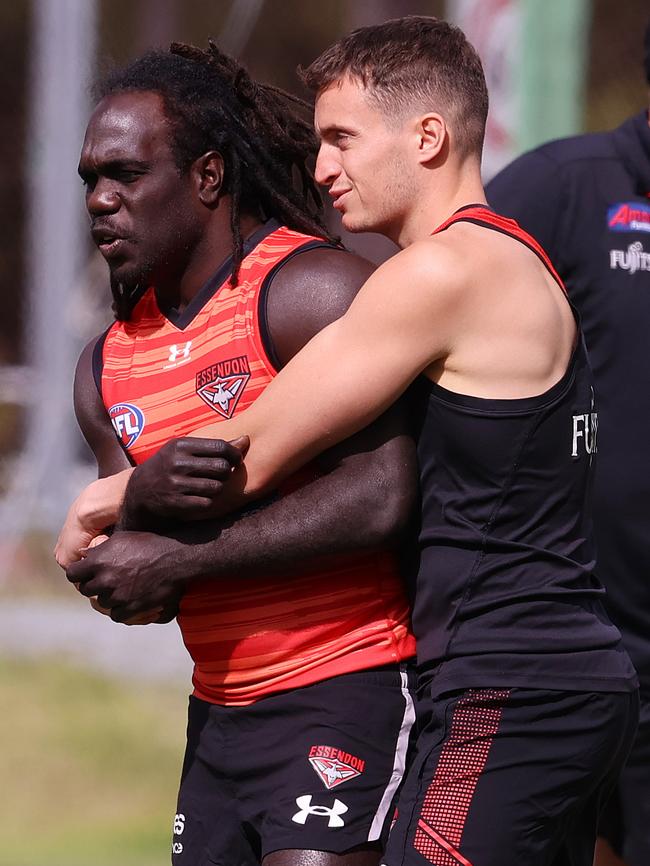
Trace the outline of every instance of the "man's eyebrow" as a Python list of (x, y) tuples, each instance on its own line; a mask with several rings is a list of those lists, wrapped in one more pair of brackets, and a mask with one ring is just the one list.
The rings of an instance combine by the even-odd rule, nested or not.
[(126, 169), (140, 170), (145, 171), (149, 169), (150, 165), (147, 161), (127, 158), (112, 158), (105, 161), (99, 160), (99, 162), (94, 164), (93, 169), (87, 170), (81, 163), (78, 167), (78, 173), (81, 175), (89, 173), (95, 173), (98, 168), (102, 174), (111, 174)]
[(318, 126), (316, 130), (318, 135), (322, 138), (329, 137), (341, 133), (348, 135), (353, 135), (356, 133), (349, 127), (333, 123), (322, 127)]

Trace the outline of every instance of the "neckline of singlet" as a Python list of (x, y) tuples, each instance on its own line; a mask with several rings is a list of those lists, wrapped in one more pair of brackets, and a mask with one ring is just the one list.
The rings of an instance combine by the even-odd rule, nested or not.
[[(174, 307), (164, 312), (160, 307), (156, 298), (156, 306), (161, 316), (180, 331), (187, 328), (224, 283), (232, 270), (233, 260), (233, 255), (229, 254), (222, 262), (214, 273), (207, 280), (187, 306), (179, 313)], [(242, 260), (243, 261), (261, 241), (280, 228), (280, 223), (274, 219), (269, 219), (252, 233), (244, 242)]]
[[(573, 304), (569, 301), (578, 331), (575, 345), (565, 372), (561, 378), (547, 390), (537, 395), (518, 398), (492, 398), (475, 396), (452, 391), (427, 378), (430, 394), (434, 394), (439, 401), (470, 409), (480, 409), (485, 412), (504, 413), (523, 413), (540, 409), (553, 402), (568, 388), (574, 377), (581, 344), (581, 326), (579, 314)], [(542, 247), (514, 221), (496, 214), (488, 205), (478, 203), (462, 206), (430, 233), (433, 235), (446, 229), (457, 222), (466, 221), (507, 235), (525, 245), (539, 258), (566, 295), (566, 290), (563, 283)]]

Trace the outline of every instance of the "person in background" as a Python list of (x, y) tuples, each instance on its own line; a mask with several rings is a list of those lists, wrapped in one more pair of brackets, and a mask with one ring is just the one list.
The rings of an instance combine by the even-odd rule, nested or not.
[[(611, 864), (614, 851), (629, 866), (650, 865), (650, 515), (650, 478), (648, 450), (650, 439), (650, 366), (647, 360), (648, 335), (650, 331), (650, 125), (646, 108), (614, 130), (553, 141), (519, 157), (487, 185), (488, 201), (496, 210), (517, 220), (548, 252), (579, 312), (594, 373), (598, 415), (598, 448), (593, 499), (597, 552), (596, 572), (607, 588), (607, 609), (622, 633), (624, 642), (639, 675), (641, 702), (639, 730), (628, 760), (601, 821), (597, 865)], [(645, 33), (645, 77), (650, 88), (650, 20)]]

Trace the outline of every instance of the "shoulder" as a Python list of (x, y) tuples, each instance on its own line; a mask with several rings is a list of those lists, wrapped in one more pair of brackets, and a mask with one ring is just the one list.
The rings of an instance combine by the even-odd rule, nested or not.
[(291, 258), (275, 275), (272, 286), (272, 296), (274, 304), (285, 301), (305, 307), (308, 305), (319, 310), (321, 314), (331, 313), (331, 317), (338, 317), (344, 313), (359, 289), (375, 269), (374, 265), (365, 259), (341, 247), (321, 247), (311, 249)]
[(613, 133), (608, 131), (570, 137), (549, 142), (538, 149), (539, 156), (549, 160), (560, 166), (570, 166), (584, 162), (595, 160), (609, 159), (617, 157)]
[(83, 383), (92, 381), (99, 392), (102, 372), (103, 360), (103, 350), (106, 339), (113, 326), (112, 324), (105, 330), (90, 340), (83, 349), (78, 359), (76, 368), (75, 379), (75, 385), (79, 380)]
[(614, 132), (604, 132), (585, 134), (551, 141), (522, 155), (511, 164), (524, 168), (541, 168), (547, 171), (568, 172), (579, 170), (583, 165), (604, 160), (618, 159), (618, 155), (614, 142)]
[(317, 333), (346, 312), (361, 287), (373, 272), (376, 266), (359, 256), (340, 247), (319, 247), (307, 250), (294, 256), (275, 272), (266, 297), (266, 318), (268, 334), (280, 362), (284, 364)]
[(435, 289), (441, 294), (452, 294), (462, 287), (468, 268), (468, 263), (471, 258), (468, 254), (467, 246), (470, 242), (477, 243), (474, 227), (460, 223), (441, 233), (416, 242), (398, 253), (382, 265), (375, 273), (373, 281), (392, 285), (393, 289), (407, 295)]
[(522, 155), (507, 166), (488, 183), (486, 190), (488, 200), (497, 212), (513, 218), (542, 245), (555, 261), (556, 266), (561, 266), (565, 259), (564, 239), (567, 233), (572, 233), (574, 220), (569, 217), (574, 207), (584, 207), (584, 200), (604, 178), (618, 177), (620, 160), (615, 144), (613, 132), (583, 135), (552, 141)]
[(107, 336), (108, 330), (106, 330), (92, 338), (85, 346), (81, 352), (77, 361), (76, 376), (85, 375), (92, 376), (94, 367), (97, 361), (97, 357), (101, 350)]
[(78, 417), (88, 412), (94, 412), (97, 405), (104, 406), (101, 397), (102, 350), (109, 328), (89, 341), (81, 352), (76, 366), (73, 389), (75, 408)]
[(83, 432), (86, 433), (86, 427), (93, 417), (103, 413), (104, 409), (100, 393), (100, 386), (101, 370), (98, 366), (98, 359), (97, 354), (103, 342), (106, 331), (89, 341), (82, 351), (77, 362), (74, 380), (74, 403), (76, 415)]
[(472, 256), (468, 255), (467, 246), (477, 240), (458, 226), (453, 233), (449, 231), (416, 242), (393, 256), (381, 265), (368, 280), (359, 295), (354, 307), (359, 311), (366, 310), (369, 316), (413, 321), (419, 319), (430, 323), (433, 319), (439, 325), (447, 313), (454, 310), (465, 293), (471, 278)]

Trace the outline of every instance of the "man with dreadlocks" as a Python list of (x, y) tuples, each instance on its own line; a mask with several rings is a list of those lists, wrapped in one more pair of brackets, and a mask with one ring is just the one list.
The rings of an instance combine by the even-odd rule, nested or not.
[[(316, 95), (315, 122), (321, 141), (314, 177), (326, 186), (349, 231), (380, 231), (402, 248), (365, 283), (344, 315), (314, 336), (244, 413), (200, 434), (230, 440), (247, 433), (250, 441), (243, 470), (237, 466), (223, 486), (223, 509), (250, 503), (311, 457), (374, 420), (414, 381), (427, 398), (418, 444), (422, 507), (413, 619), (418, 642), (418, 740), (383, 861), (386, 866), (592, 866), (597, 816), (620, 772), (633, 739), (638, 715), (637, 679), (618, 632), (607, 618), (594, 566), (589, 497), (599, 424), (591, 375), (578, 320), (566, 298), (564, 286), (542, 248), (514, 222), (487, 208), (479, 166), (489, 99), (479, 57), (459, 29), (434, 18), (412, 16), (358, 29), (329, 47), (304, 73)], [(299, 815), (315, 821), (306, 803)]]
[[(413, 710), (405, 661), (415, 653), (406, 601), (393, 550), (408, 521), (415, 483), (414, 448), (396, 409), (321, 459), (262, 508), (218, 525), (206, 519), (175, 529), (173, 492), (180, 472), (194, 490), (195, 519), (202, 518), (241, 453), (231, 445), (195, 440), (167, 441), (240, 412), (256, 399), (281, 367), (318, 331), (343, 313), (372, 268), (331, 240), (319, 216), (319, 198), (306, 162), (317, 148), (312, 132), (283, 92), (254, 83), (243, 69), (212, 45), (207, 52), (175, 43), (169, 52), (151, 52), (105, 80), (87, 129), (79, 166), (94, 240), (109, 265), (117, 321), (83, 351), (77, 370), (74, 401), (80, 425), (97, 458), (100, 476), (109, 476), (134, 463), (137, 468), (118, 530), (78, 563), (62, 539), (56, 555), (84, 593), (122, 622), (149, 608), (161, 622), (177, 613), (183, 637), (195, 663), (186, 752), (174, 830), (173, 863), (358, 865), (378, 864), (402, 773)], [(83, 514), (74, 505), (67, 522), (94, 527), (87, 539), (113, 521), (113, 516), (87, 508)], [(167, 523), (152, 518), (151, 504), (164, 502)]]

